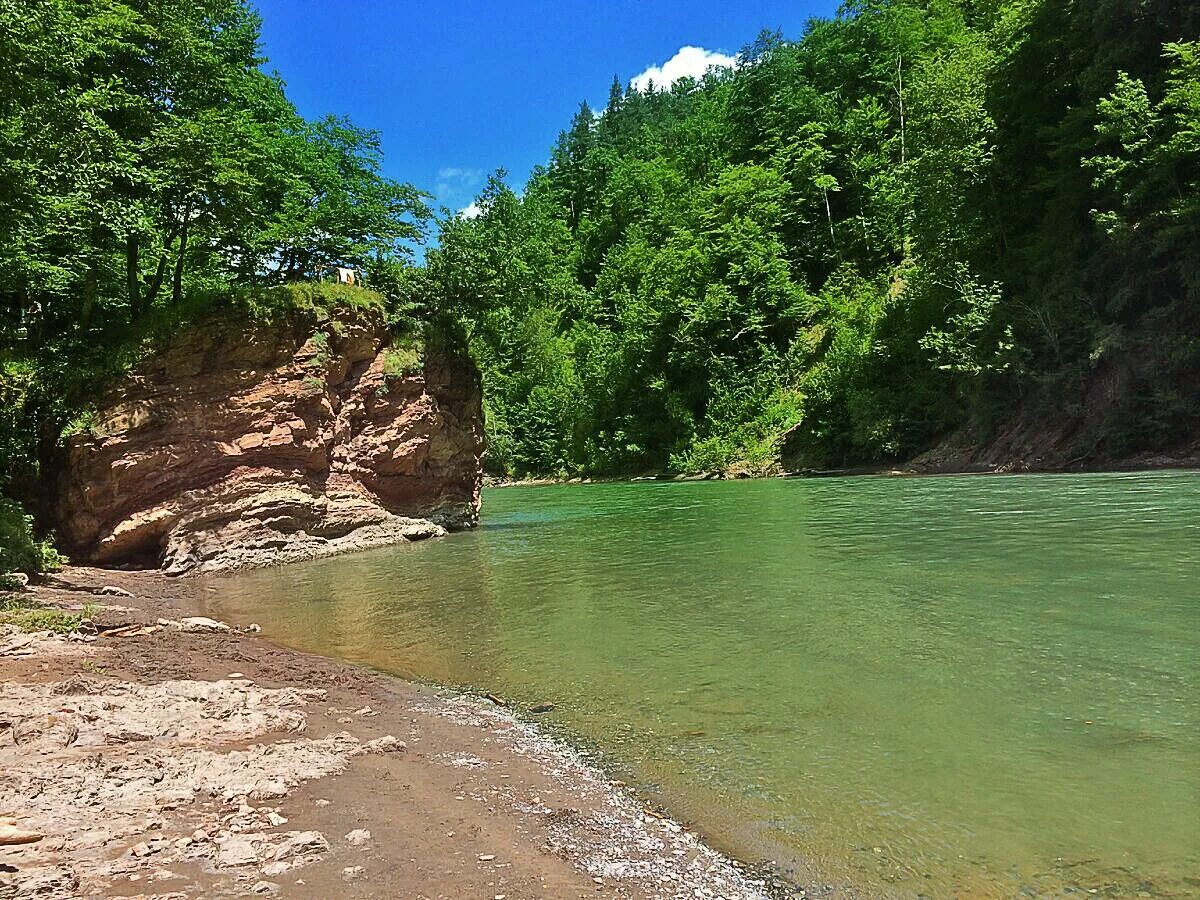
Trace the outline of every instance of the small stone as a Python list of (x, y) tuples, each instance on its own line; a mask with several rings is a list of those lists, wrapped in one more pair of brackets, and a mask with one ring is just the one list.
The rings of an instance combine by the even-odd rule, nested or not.
[(252, 893), (262, 895), (279, 893), (280, 887), (278, 884), (264, 880), (260, 880), (254, 884), (251, 890)]
[(101, 595), (129, 598), (133, 597), (132, 593), (122, 588), (112, 585), (104, 585), (96, 592)]
[(0, 846), (11, 846), (35, 843), (41, 840), (46, 836), (39, 832), (17, 826), (14, 820), (0, 820)]
[(150, 856), (153, 852), (150, 846), (145, 842), (141, 842), (131, 847), (129, 853), (135, 857), (140, 858), (144, 858)]
[(319, 807), (324, 807), (330, 805), (331, 801), (327, 799), (322, 798), (318, 798), (314, 800), (314, 804)]
[(243, 679), (247, 677), (244, 674), (240, 672), (233, 672), (225, 676), (229, 679)]
[(269, 877), (276, 877), (285, 873), (292, 867), (290, 863), (285, 861), (278, 861), (274, 862), (269, 862), (262, 866), (261, 873)]
[(287, 795), (287, 789), (283, 782), (279, 780), (265, 780), (258, 783), (254, 790), (249, 794), (251, 800), (260, 801), (275, 799), (283, 797)]
[(257, 863), (257, 854), (251, 842), (246, 838), (236, 835), (230, 835), (220, 846), (217, 854), (216, 863), (219, 868), (232, 868)]
[(371, 840), (371, 831), (364, 829), (355, 829), (345, 835), (346, 842), (353, 846), (361, 846)]
[(329, 843), (319, 831), (305, 831), (296, 833), (281, 843), (276, 849), (274, 856), (275, 860), (283, 860), (296, 855), (329, 851)]
[(256, 623), (252, 623), (243, 630), (247, 633), (251, 633), (252, 634), (261, 632), (261, 626)]
[(183, 631), (188, 632), (226, 632), (230, 630), (229, 625), (207, 617), (197, 616), (195, 617), (185, 617), (180, 620), (180, 625)]
[(280, 826), (288, 822), (287, 818), (274, 811), (270, 811), (267, 815), (268, 822), (273, 826)]
[(342, 869), (342, 876), (346, 881), (360, 879), (364, 874), (364, 868), (361, 866), (350, 866)]
[(363, 746), (366, 751), (375, 753), (396, 752), (407, 750), (407, 744), (391, 735), (386, 735), (367, 742)]
[(487, 862), (495, 860), (496, 858), (495, 854), (478, 854), (478, 860), (483, 862)]
[(191, 835), (191, 839), (195, 842), (204, 842), (209, 840), (209, 835), (204, 829), (195, 829)]

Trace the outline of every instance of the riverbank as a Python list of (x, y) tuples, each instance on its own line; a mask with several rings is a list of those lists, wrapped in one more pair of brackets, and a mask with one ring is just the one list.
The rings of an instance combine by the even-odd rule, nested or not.
[(149, 574), (73, 569), (22, 596), (46, 607), (80, 612), (86, 603), (91, 623), (72, 635), (30, 634), (5, 625), (0, 640), (0, 762), (6, 773), (0, 805), (8, 819), (0, 827), (0, 847), (0, 892), (5, 896), (221, 896), (604, 897), (763, 897), (779, 891), (704, 845), (693, 833), (639, 803), (581, 756), (492, 702), (412, 684), (272, 644), (254, 634), (192, 616), (207, 585)]
[(998, 459), (986, 462), (976, 461), (961, 450), (933, 449), (904, 463), (881, 464), (822, 469), (807, 468), (790, 470), (781, 469), (757, 473), (746, 469), (692, 473), (652, 472), (638, 475), (606, 475), (558, 477), (543, 476), (513, 479), (492, 475), (485, 476), (484, 486), (490, 488), (530, 487), (563, 484), (591, 484), (668, 481), (683, 482), (769, 478), (840, 477), (861, 476), (895, 476), (1041, 474), (1075, 474), (1117, 472), (1144, 472), (1200, 469), (1200, 446), (1173, 453), (1153, 453), (1107, 460), (1050, 462), (1038, 459)]

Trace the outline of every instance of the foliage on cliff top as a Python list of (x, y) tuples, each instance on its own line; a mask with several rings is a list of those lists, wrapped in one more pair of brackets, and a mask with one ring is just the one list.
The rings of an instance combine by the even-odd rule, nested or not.
[(389, 313), (389, 301), (382, 293), (364, 287), (330, 282), (294, 282), (285, 284), (240, 286), (212, 291), (197, 292), (187, 297), (186, 308), (175, 316), (180, 321), (196, 321), (209, 316), (244, 316), (251, 321), (271, 322), (297, 315), (326, 319), (337, 314), (357, 314), (378, 316), (381, 320)]
[(1200, 51), (1200, 4), (1157, 0), (1063, 3), (1058, 0), (849, 0), (834, 18), (814, 20), (797, 41), (766, 33), (742, 51), (735, 68), (640, 91), (615, 82), (599, 116), (585, 104), (519, 195), (495, 177), (475, 204), (479, 217), (444, 222), (439, 249), (428, 255), (427, 293), (459, 311), (484, 372), (492, 468), (515, 473), (759, 467), (786, 444), (798, 463), (817, 466), (872, 462), (911, 455), (967, 422), (986, 440), (988, 428), (1015, 418), (1077, 424), (1073, 452), (1085, 457), (1164, 447), (1193, 436), (1200, 417)]

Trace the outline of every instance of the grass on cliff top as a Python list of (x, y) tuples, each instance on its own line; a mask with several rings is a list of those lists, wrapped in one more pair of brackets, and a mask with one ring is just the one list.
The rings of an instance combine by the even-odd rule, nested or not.
[(235, 291), (230, 296), (234, 303), (243, 307), (253, 318), (274, 319), (293, 312), (312, 313), (326, 315), (340, 309), (368, 313), (384, 313), (386, 304), (383, 295), (366, 288), (338, 283), (310, 282), (299, 282), (268, 287)]
[(172, 326), (198, 321), (213, 313), (231, 312), (244, 314), (253, 321), (277, 321), (293, 314), (311, 314), (324, 319), (339, 310), (366, 313), (386, 313), (386, 302), (382, 295), (369, 289), (345, 284), (322, 282), (298, 282), (277, 285), (234, 288), (192, 292), (181, 307), (171, 311)]

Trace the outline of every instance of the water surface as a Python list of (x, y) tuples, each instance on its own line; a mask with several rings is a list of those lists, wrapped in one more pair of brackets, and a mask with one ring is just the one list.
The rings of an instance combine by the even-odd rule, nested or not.
[(636, 787), (734, 852), (774, 860), (798, 878), (888, 896), (1045, 896), (1090, 889), (1101, 896), (1193, 896), (1200, 888), (1200, 472), (1114, 475), (786, 480), (510, 488), (486, 493), (482, 529), (434, 541), (219, 580), (212, 613), (237, 621), (257, 621), (280, 641), (402, 674), (495, 692), (527, 703), (553, 701), (555, 725), (595, 745)]

